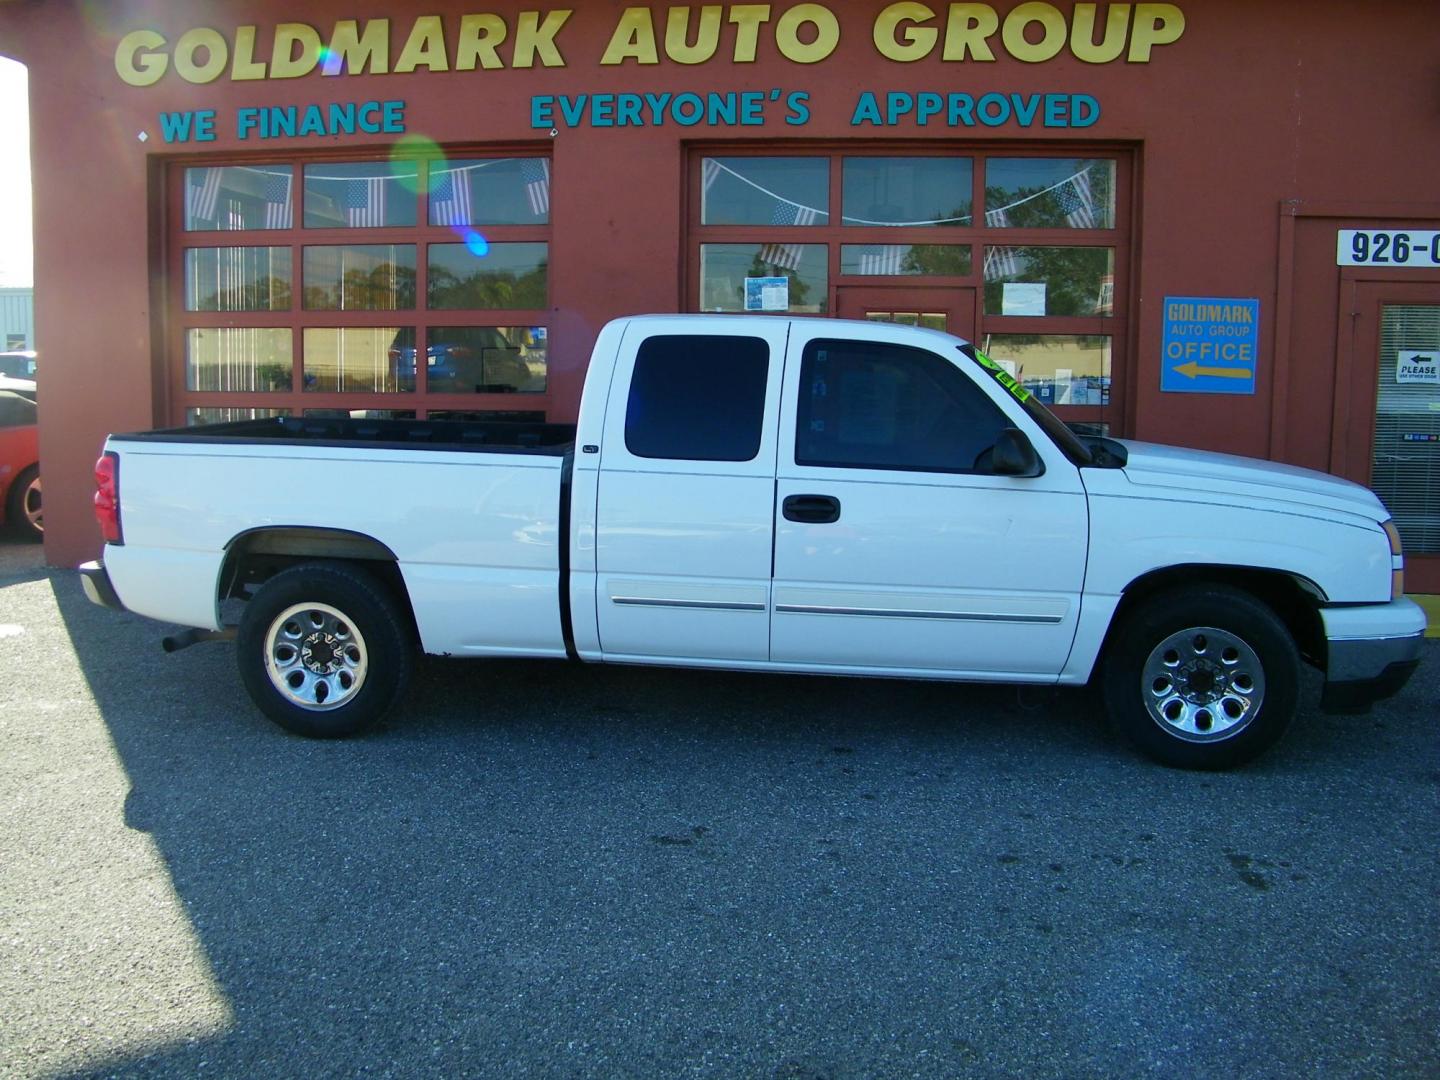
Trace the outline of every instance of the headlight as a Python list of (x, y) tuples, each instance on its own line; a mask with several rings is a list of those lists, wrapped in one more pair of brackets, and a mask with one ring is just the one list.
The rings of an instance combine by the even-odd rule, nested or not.
[(1403, 553), (1401, 539), (1397, 529), (1392, 519), (1387, 519), (1380, 524), (1389, 542), (1392, 561), (1392, 600), (1399, 599), (1404, 593)]

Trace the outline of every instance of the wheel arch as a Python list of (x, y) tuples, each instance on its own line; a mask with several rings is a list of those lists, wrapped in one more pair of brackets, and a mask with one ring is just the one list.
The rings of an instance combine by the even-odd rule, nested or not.
[(1132, 611), (1155, 595), (1173, 588), (1224, 585), (1244, 591), (1269, 606), (1289, 630), (1303, 659), (1308, 663), (1323, 668), (1326, 660), (1326, 639), (1318, 608), (1328, 600), (1325, 593), (1316, 583), (1302, 575), (1280, 570), (1213, 564), (1183, 564), (1153, 570), (1134, 579), (1123, 589), (1092, 672), (1100, 671), (1117, 631)]
[(413, 627), (414, 615), (397, 556), (391, 548), (375, 538), (356, 531), (319, 527), (267, 526), (241, 532), (227, 545), (218, 580), (217, 601), (247, 597), (252, 590), (282, 571), (305, 562), (324, 561), (360, 564), (388, 589), (409, 615)]

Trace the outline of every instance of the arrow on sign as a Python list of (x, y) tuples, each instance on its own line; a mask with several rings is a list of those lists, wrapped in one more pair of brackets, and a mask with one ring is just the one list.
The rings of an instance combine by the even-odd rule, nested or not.
[(1253, 377), (1253, 371), (1248, 368), (1218, 367), (1207, 367), (1201, 366), (1194, 361), (1190, 361), (1171, 369), (1190, 378), (1204, 376), (1246, 379)]

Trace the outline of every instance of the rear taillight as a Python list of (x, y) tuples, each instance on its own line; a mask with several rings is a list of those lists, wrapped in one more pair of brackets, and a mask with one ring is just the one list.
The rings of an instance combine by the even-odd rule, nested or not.
[(97, 461), (95, 468), (97, 490), (94, 499), (94, 513), (104, 539), (108, 544), (123, 545), (118, 487), (119, 458), (116, 452), (110, 451), (104, 453)]

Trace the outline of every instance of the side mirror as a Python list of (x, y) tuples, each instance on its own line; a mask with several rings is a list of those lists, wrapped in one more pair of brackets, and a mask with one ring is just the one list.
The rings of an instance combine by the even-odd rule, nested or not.
[(1004, 429), (1000, 434), (991, 452), (990, 468), (994, 474), (1029, 478), (1044, 474), (1044, 465), (1029, 439), (1023, 432), (1013, 427)]

